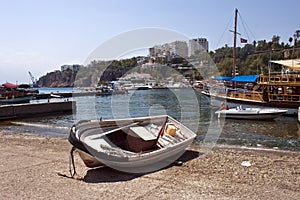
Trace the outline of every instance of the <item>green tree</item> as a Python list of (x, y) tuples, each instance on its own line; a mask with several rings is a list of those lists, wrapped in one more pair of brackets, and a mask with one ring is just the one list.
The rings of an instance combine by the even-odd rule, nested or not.
[(268, 42), (267, 44), (266, 40), (261, 40), (257, 42), (257, 46), (255, 50), (258, 51), (264, 51), (269, 49), (268, 46)]
[(279, 44), (280, 38), (280, 36), (273, 35), (275, 36), (272, 37), (271, 46), (272, 51), (273, 50), (281, 48), (281, 45)]
[(289, 38), (290, 47), (293, 40), (293, 38), (291, 37), (289, 37)]

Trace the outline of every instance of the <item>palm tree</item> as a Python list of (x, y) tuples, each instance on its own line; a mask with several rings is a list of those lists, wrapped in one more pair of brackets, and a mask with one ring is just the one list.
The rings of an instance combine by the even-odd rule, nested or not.
[(293, 38), (291, 36), (288, 41), (289, 41), (291, 47), (291, 44), (293, 40)]
[(300, 30), (296, 30), (295, 34), (296, 38), (299, 38), (300, 36)]
[(300, 36), (300, 30), (296, 30), (294, 36), (294, 40), (293, 53), (293, 57), (294, 59), (296, 44), (297, 46), (297, 40)]

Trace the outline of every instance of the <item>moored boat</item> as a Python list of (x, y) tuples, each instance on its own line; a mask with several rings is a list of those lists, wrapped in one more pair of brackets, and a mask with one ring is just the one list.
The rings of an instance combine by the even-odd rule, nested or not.
[[(233, 77), (221, 77), (220, 79), (215, 78), (219, 85), (215, 84), (200, 88), (195, 87), (196, 90), (200, 90), (203, 95), (209, 97), (213, 106), (219, 107), (222, 102), (227, 102), (228, 106), (233, 107), (241, 105), (245, 105), (253, 107), (268, 108), (279, 108), (287, 111), (286, 114), (291, 115), (298, 115), (298, 108), (300, 105), (300, 59), (282, 60), (271, 60), (269, 63), (268, 74), (240, 76), (236, 71), (237, 68), (236, 63), (236, 52), (237, 18), (238, 11), (236, 8), (235, 15), (234, 37), (233, 58), (233, 62), (231, 76)], [(281, 65), (281, 71), (271, 72), (271, 64), (276, 65), (277, 70)]]
[[(285, 73), (273, 73), (269, 75), (262, 75), (264, 74), (257, 75), (257, 78), (251, 80), (247, 79), (242, 79), (248, 76), (238, 76), (234, 77), (230, 80), (226, 80), (233, 83), (231, 85), (250, 83), (254, 86), (248, 89), (240, 88), (229, 88), (224, 85), (222, 90), (215, 90), (211, 88), (208, 90), (201, 92), (212, 100), (213, 106), (220, 106), (221, 102), (226, 101), (230, 107), (235, 107), (241, 105), (246, 105), (254, 107), (273, 108), (278, 108), (286, 110), (288, 115), (298, 115), (298, 108), (300, 105), (300, 76), (297, 72), (296, 64), (300, 62), (300, 60), (296, 62), (293, 68), (293, 72)], [(286, 67), (291, 68), (293, 67), (286, 64), (282, 65), (283, 69)], [(273, 63), (279, 63), (279, 61), (270, 61)]]
[(28, 85), (24, 84), (19, 85), (8, 83), (6, 83), (1, 85), (0, 88), (0, 104), (5, 104), (24, 103), (29, 103), (31, 99), (35, 98), (34, 97), (38, 92), (39, 91), (32, 88)]
[(152, 89), (152, 86), (148, 85), (140, 85), (138, 86), (137, 86), (136, 90), (148, 90)]
[(117, 84), (110, 84), (108, 85), (102, 85), (96, 88), (96, 90), (95, 95), (98, 96), (107, 96), (121, 94), (128, 94), (128, 91), (124, 88), (120, 86)]
[(218, 117), (222, 117), (234, 119), (240, 119), (259, 120), (270, 120), (280, 116), (286, 113), (288, 111), (286, 110), (277, 109), (259, 108), (244, 108), (241, 106), (237, 106), (239, 107), (234, 108), (219, 110), (214, 113), (218, 115)]
[(95, 95), (98, 96), (108, 96), (113, 94), (113, 90), (110, 86), (104, 85), (104, 86), (102, 85), (96, 88), (96, 92)]
[(169, 116), (157, 116), (153, 117), (146, 117), (115, 120), (89, 121), (79, 122), (70, 129), (69, 141), (78, 152), (87, 167), (96, 167), (102, 164), (116, 169), (122, 171), (133, 173), (143, 173), (155, 171), (167, 166), (178, 159), (184, 152), (187, 147), (191, 144), (196, 136), (196, 134), (179, 122)]

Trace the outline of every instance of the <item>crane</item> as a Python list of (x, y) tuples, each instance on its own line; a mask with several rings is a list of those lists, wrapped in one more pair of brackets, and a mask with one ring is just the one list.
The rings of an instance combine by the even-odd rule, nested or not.
[(37, 86), (36, 81), (33, 76), (31, 72), (29, 70), (28, 72), (32, 82), (32, 86), (35, 87)]

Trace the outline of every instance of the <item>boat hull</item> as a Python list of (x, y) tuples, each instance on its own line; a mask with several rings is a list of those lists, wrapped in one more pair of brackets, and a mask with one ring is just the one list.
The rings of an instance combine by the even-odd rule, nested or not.
[(247, 108), (249, 109), (241, 110), (233, 110), (235, 109), (217, 111), (216, 113), (218, 116), (219, 117), (224, 117), (232, 119), (237, 119), (256, 120), (270, 120), (280, 116), (286, 113), (287, 111), (288, 110), (269, 109), (257, 109)]
[(152, 153), (152, 152), (147, 153), (138, 155), (138, 154), (130, 156), (125, 158), (121, 156), (107, 156), (107, 154), (99, 152), (92, 148), (87, 148), (89, 152), (93, 155), (96, 160), (100, 163), (115, 169), (131, 173), (144, 173), (156, 171), (169, 165), (175, 161), (184, 153), (186, 148), (191, 144), (193, 140), (189, 140), (179, 146), (170, 147), (166, 150), (163, 150)]
[(32, 101), (33, 96), (24, 96), (24, 97), (8, 98), (7, 99), (5, 98), (0, 99), (0, 104), (9, 104), (24, 103), (29, 103), (30, 101), (31, 99)]

